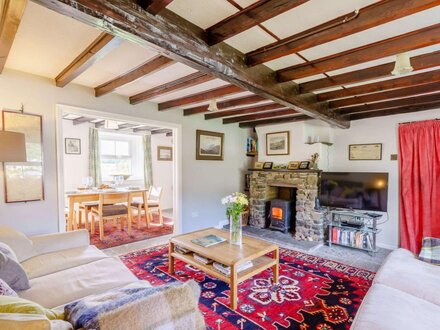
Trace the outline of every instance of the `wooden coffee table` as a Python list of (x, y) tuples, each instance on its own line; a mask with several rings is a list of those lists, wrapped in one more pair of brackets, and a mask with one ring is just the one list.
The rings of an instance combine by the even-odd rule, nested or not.
[[(218, 279), (222, 280), (230, 285), (230, 298), (231, 308), (235, 310), (237, 306), (237, 287), (239, 283), (271, 267), (273, 271), (273, 277), (274, 283), (278, 283), (279, 273), (279, 246), (257, 239), (249, 237), (243, 237), (243, 242), (242, 246), (232, 245), (227, 241), (209, 247), (205, 247), (192, 243), (191, 240), (212, 234), (220, 236), (229, 240), (229, 232), (227, 231), (213, 228), (209, 228), (181, 235), (176, 236), (170, 239), (169, 246), (169, 273), (174, 274), (174, 259), (178, 259), (195, 267)], [(207, 265), (195, 260), (192, 253), (182, 254), (174, 251), (175, 245), (185, 248), (204, 257), (208, 258), (231, 267), (230, 276), (225, 275), (216, 270), (211, 264)], [(247, 261), (252, 261), (254, 266), (237, 273), (238, 266)], [(273, 251), (273, 256), (272, 258), (265, 255)]]

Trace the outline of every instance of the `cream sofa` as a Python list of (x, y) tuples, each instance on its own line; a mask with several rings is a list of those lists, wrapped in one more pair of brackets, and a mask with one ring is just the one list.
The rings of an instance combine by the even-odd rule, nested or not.
[[(90, 245), (89, 234), (87, 230), (81, 230), (64, 233), (27, 237), (11, 229), (2, 227), (0, 231), (0, 240), (9, 245), (16, 254), (18, 260), (28, 275), (30, 286), (28, 290), (18, 292), (19, 296), (37, 303), (47, 308), (62, 310), (66, 304), (93, 294), (99, 294), (111, 289), (125, 286), (138, 280), (124, 264), (116, 257), (111, 257), (105, 254), (94, 246)], [(5, 317), (11, 317), (0, 313), (0, 322), (6, 322)], [(200, 317), (200, 315), (187, 315), (182, 318)], [(62, 329), (52, 325), (51, 329)], [(192, 305), (183, 300), (182, 304)], [(17, 329), (21, 328), (18, 322)]]
[(353, 322), (351, 329), (356, 330), (379, 330), (440, 329), (440, 267), (420, 261), (410, 251), (403, 249), (397, 249), (388, 256), (376, 275), (372, 285), (364, 299)]

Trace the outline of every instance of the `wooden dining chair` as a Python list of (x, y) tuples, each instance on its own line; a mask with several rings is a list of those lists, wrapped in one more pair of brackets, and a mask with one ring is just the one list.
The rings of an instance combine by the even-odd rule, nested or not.
[(132, 194), (132, 198), (131, 207), (137, 210), (137, 228), (140, 229), (141, 227), (142, 214), (146, 215), (145, 216), (146, 222), (146, 228), (149, 228), (150, 220), (150, 216), (148, 211), (148, 207), (146, 202), (147, 200), (147, 191), (141, 191), (137, 192), (133, 192)]
[(100, 195), (99, 203), (98, 207), (92, 207), (92, 221), (95, 222), (97, 217), (99, 224), (99, 232), (100, 240), (103, 240), (104, 236), (104, 221), (108, 220), (112, 220), (114, 221), (118, 219), (120, 220), (120, 226), (122, 231), (124, 227), (124, 218), (126, 218), (128, 223), (128, 234), (131, 235), (132, 209), (128, 206), (131, 205), (132, 198), (131, 193), (127, 192), (123, 193), (104, 193)]
[(151, 186), (149, 191), (147, 203), (147, 208), (148, 212), (150, 215), (156, 212), (158, 213), (160, 224), (163, 225), (163, 219), (161, 207), (161, 199), (163, 190), (162, 187), (157, 187)]
[[(79, 203), (79, 207), (78, 212), (81, 215), (80, 218), (84, 219), (84, 228), (88, 230), (89, 230), (89, 216), (93, 207), (98, 207), (99, 205), (99, 201), (90, 201), (86, 202), (83, 202)], [(92, 221), (90, 221), (90, 231), (93, 235), (95, 232), (95, 223), (92, 219)], [(79, 222), (81, 225), (81, 220)]]

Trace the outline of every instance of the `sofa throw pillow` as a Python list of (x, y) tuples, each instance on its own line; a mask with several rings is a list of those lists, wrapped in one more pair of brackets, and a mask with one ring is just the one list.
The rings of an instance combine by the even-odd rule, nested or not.
[(22, 262), (36, 255), (34, 250), (33, 243), (27, 236), (11, 227), (7, 226), (0, 226), (0, 241), (6, 244), (13, 250), (17, 257), (18, 262)]
[(16, 292), (2, 279), (0, 277), (0, 296), (13, 296), (17, 297), (18, 296)]
[(22, 266), (18, 263), (15, 255), (8, 245), (0, 242), (0, 278), (4, 280), (13, 290), (18, 291), (25, 290), (30, 288), (29, 281), (26, 273)]
[(419, 255), (419, 259), (426, 262), (437, 265), (440, 265), (440, 238), (426, 237), (424, 237), (422, 243), (422, 248)]
[(173, 329), (177, 327), (181, 329), (205, 329), (204, 320), (198, 309), (198, 298), (201, 290), (193, 280), (185, 283), (176, 283), (153, 287), (147, 282), (139, 281), (124, 287), (108, 291), (104, 293), (90, 296), (65, 306), (65, 312), (66, 320), (70, 322), (75, 329), (80, 328), (102, 330), (129, 329)]
[(5, 313), (28, 314), (43, 315), (50, 320), (59, 319), (64, 319), (64, 313), (60, 313), (51, 309), (47, 309), (36, 303), (22, 298), (17, 297), (5, 296), (0, 296), (0, 313)]

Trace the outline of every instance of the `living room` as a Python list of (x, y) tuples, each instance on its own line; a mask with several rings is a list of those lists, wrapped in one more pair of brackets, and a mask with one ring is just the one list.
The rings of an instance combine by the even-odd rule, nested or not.
[[(0, 159), (3, 163), (0, 194), (0, 251), (16, 264), (13, 274), (27, 273), (23, 286), (17, 285), (15, 299), (34, 301), (63, 320), (49, 321), (48, 314), (34, 312), (30, 317), (0, 309), (0, 328), (123, 328), (314, 329), (385, 329), (439, 328), (435, 317), (440, 311), (438, 277), (439, 212), (436, 204), (439, 170), (438, 162), (439, 112), (439, 1), (362, 0), (323, 4), (318, 1), (233, 0), (115, 1), (4, 1), (0, 4), (0, 93), (3, 131), (23, 133), (25, 140), (13, 134), (1, 141)], [(93, 128), (99, 130), (102, 140), (112, 141), (112, 134), (124, 135), (137, 148), (146, 150), (141, 137), (151, 136), (150, 163), (139, 162), (139, 170), (109, 169), (101, 188), (90, 167), (91, 141), (87, 131)], [(340, 207), (357, 221), (371, 221), (375, 228), (365, 225), (365, 239), (357, 250), (337, 245), (331, 230)], [(106, 294), (126, 294), (128, 290), (138, 290), (132, 297), (141, 308), (126, 322), (123, 314), (134, 310), (123, 304), (113, 311), (114, 321), (101, 309), (89, 324), (79, 322), (81, 310)], [(351, 174), (364, 181), (361, 206), (334, 199), (332, 205), (324, 199), (322, 186), (335, 180), (334, 173)], [(275, 230), (265, 222), (277, 216), (266, 203), (285, 196), (294, 193), (291, 223), (285, 230)], [(152, 229), (163, 228), (156, 210), (149, 221), (149, 187), (164, 187), (163, 207), (158, 207), (173, 224), (170, 231), (148, 237), (148, 220)], [(104, 241), (117, 232), (111, 244), (100, 246), (99, 220), (110, 205), (125, 205), (125, 215), (110, 215), (103, 232)], [(201, 238), (200, 232), (227, 240), (208, 248), (191, 242)], [(358, 187), (341, 178), (339, 188), (347, 197)], [(138, 208), (120, 200), (122, 194), (145, 199)], [(79, 212), (86, 197), (95, 204), (95, 215)], [(268, 198), (257, 199), (262, 178), (268, 176)], [(164, 295), (173, 295), (176, 289), (183, 297), (166, 301), (174, 312), (167, 312)], [(212, 261), (229, 266), (227, 276), (214, 269)], [(385, 203), (378, 206), (374, 199), (376, 193), (385, 194)], [(161, 152), (172, 159), (159, 161), (159, 146), (168, 147)], [(143, 177), (152, 166), (153, 184)], [(207, 265), (189, 255), (193, 253), (211, 262)], [(106, 203), (103, 196), (107, 193), (119, 199)], [(346, 231), (357, 231), (344, 220), (342, 225)], [(129, 155), (122, 152), (113, 158), (118, 161)], [(247, 270), (239, 269), (250, 260), (253, 265)], [(411, 319), (402, 317), (406, 312), (415, 314)], [(166, 166), (168, 173), (161, 173), (158, 166)], [(110, 160), (111, 152), (100, 156)], [(91, 233), (92, 221), (97, 233)], [(69, 286), (61, 279), (69, 277)]]

